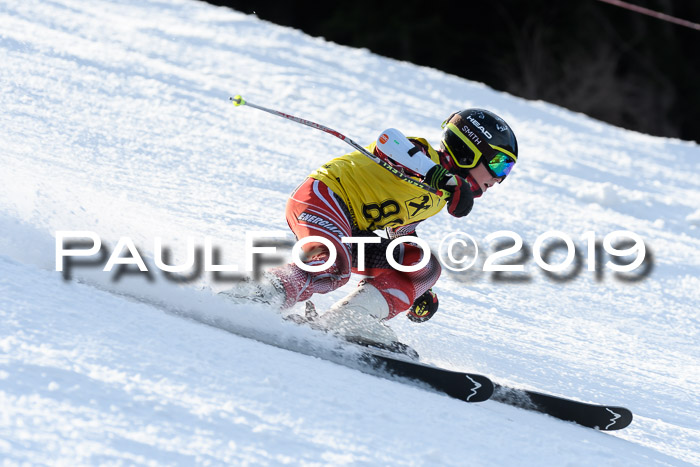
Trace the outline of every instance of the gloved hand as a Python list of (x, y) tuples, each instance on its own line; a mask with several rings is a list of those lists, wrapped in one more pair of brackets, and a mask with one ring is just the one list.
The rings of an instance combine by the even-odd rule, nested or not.
[(427, 321), (434, 315), (438, 308), (439, 302), (436, 294), (431, 289), (416, 299), (410, 309), (407, 313), (407, 317), (412, 321), (418, 323)]
[(471, 211), (474, 201), (474, 197), (470, 185), (465, 180), (458, 176), (452, 174), (441, 166), (436, 164), (426, 173), (425, 182), (433, 188), (448, 191), (451, 195), (447, 202), (448, 208), (448, 212), (455, 217), (464, 217)]

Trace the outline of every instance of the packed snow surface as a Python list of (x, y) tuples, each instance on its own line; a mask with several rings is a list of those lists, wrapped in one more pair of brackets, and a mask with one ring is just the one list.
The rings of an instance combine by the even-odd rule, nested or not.
[[(700, 148), (694, 144), (626, 131), (544, 103), (526, 101), (450, 75), (341, 46), (229, 10), (193, 1), (7, 0), (0, 5), (0, 457), (9, 463), (53, 464), (220, 465), (260, 464), (471, 465), (700, 465)], [(469, 107), (489, 108), (504, 117), (519, 136), (520, 160), (508, 180), (488, 191), (465, 220), (442, 213), (423, 223), (418, 232), (435, 250), (447, 233), (462, 231), (474, 236), (481, 250), (475, 266), (465, 273), (444, 272), (436, 288), (442, 309), (426, 324), (414, 324), (401, 315), (390, 322), (402, 341), (416, 348), (426, 363), (487, 374), (498, 382), (586, 401), (627, 406), (636, 416), (626, 430), (604, 433), (494, 402), (467, 404), (418, 386), (373, 376), (306, 354), (336, 346), (334, 339), (293, 325), (266, 307), (233, 305), (213, 294), (227, 285), (208, 274), (186, 284), (171, 283), (152, 264), (156, 236), (171, 250), (173, 264), (185, 262), (190, 237), (200, 246), (208, 236), (220, 249), (220, 263), (244, 265), (246, 231), (288, 231), (284, 215), (286, 197), (315, 167), (351, 149), (339, 139), (248, 107), (235, 108), (227, 98), (239, 93), (249, 101), (317, 121), (368, 145), (388, 126), (439, 144), (440, 123), (453, 111)], [(112, 249), (122, 236), (132, 239), (151, 267), (151, 275), (106, 273), (97, 266), (77, 268), (69, 282), (55, 268), (55, 235), (60, 231), (93, 231)], [(621, 230), (637, 233), (647, 247), (647, 261), (630, 274), (614, 273), (604, 252), (595, 271), (589, 271), (588, 241)], [(548, 275), (534, 260), (536, 238), (553, 229), (571, 237), (579, 253), (580, 268)], [(506, 237), (486, 241), (488, 234), (504, 230), (517, 233), (526, 247), (499, 262), (517, 260), (525, 271), (500, 275), (482, 270), (486, 259)], [(356, 286), (357, 280), (315, 302), (321, 310)], [(552, 265), (565, 260), (562, 248), (547, 257)], [(283, 261), (290, 249), (279, 247)]]

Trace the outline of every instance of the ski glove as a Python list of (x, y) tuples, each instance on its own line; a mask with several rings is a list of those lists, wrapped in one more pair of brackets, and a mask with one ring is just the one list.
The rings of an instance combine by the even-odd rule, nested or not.
[(419, 323), (427, 321), (436, 313), (439, 304), (437, 296), (431, 289), (416, 299), (407, 314), (407, 316), (411, 321)]
[(470, 185), (465, 180), (458, 176), (453, 175), (440, 165), (436, 164), (427, 173), (425, 177), (425, 182), (432, 187), (436, 189), (441, 189), (450, 192), (451, 195), (447, 202), (448, 211), (452, 216), (460, 218), (468, 215), (473, 206), (474, 198)]

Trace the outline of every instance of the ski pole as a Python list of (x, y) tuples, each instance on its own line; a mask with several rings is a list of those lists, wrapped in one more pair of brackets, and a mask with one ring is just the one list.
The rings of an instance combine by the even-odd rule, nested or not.
[(245, 105), (298, 123), (323, 131), (336, 137), (344, 141), (351, 146), (402, 180), (419, 187), (429, 192), (440, 196), (437, 191), (428, 185), (407, 176), (388, 163), (371, 153), (351, 139), (337, 131), (320, 124), (271, 109), (248, 102), (238, 95), (229, 99), (237, 106)]

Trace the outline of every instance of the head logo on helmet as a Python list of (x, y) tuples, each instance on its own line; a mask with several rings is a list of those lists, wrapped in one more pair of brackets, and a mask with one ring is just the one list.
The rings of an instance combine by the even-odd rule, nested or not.
[(449, 154), (451, 161), (459, 175), (463, 176), (480, 162), (483, 162), (491, 174), (502, 179), (506, 177), (517, 160), (518, 148), (516, 137), (508, 124), (501, 118), (489, 111), (481, 109), (467, 109), (451, 115), (443, 124), (442, 149)]
[(483, 125), (482, 125), (475, 119), (471, 116), (467, 114), (466, 119), (468, 120), (478, 129), (489, 139), (493, 139), (491, 133), (486, 130)]

